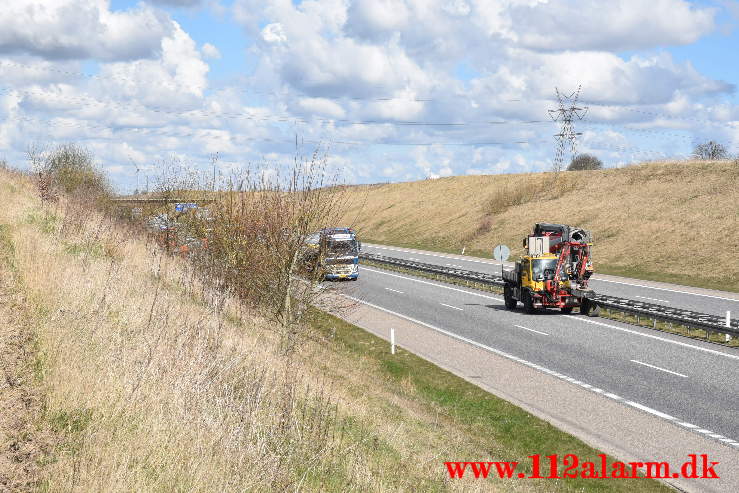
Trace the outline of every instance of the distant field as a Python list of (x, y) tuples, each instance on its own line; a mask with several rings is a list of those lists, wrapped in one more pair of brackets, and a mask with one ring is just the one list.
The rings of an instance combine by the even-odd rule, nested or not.
[(594, 261), (597, 272), (739, 292), (739, 230), (739, 163), (730, 161), (716, 162), (657, 162), (600, 171), (563, 172), (556, 178), (550, 173), (466, 176), (403, 183), (352, 187), (345, 222), (356, 226), (364, 241), (456, 253), (466, 248), (465, 254), (489, 257), (492, 249), (498, 243), (507, 244), (517, 256), (522, 250), (521, 241), (536, 222), (568, 223), (592, 230), (595, 238)]

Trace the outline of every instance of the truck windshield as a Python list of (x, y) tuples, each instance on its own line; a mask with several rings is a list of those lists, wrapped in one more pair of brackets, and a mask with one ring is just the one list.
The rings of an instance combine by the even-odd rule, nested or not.
[(356, 240), (337, 240), (329, 239), (327, 243), (327, 251), (330, 256), (354, 256), (358, 255), (357, 243)]
[(534, 280), (553, 280), (557, 264), (557, 259), (536, 259), (533, 261), (532, 272), (532, 276)]

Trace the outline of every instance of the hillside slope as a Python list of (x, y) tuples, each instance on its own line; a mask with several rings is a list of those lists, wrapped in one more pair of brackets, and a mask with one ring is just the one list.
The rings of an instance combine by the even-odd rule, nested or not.
[(506, 175), (464, 176), (404, 183), (352, 187), (345, 221), (357, 227), (364, 241), (459, 253), (464, 246), (469, 254), (489, 257), (495, 244), (508, 244), (515, 256), (522, 252), (521, 241), (536, 222), (568, 223), (592, 230), (595, 238), (594, 261), (597, 272), (733, 291), (739, 291), (739, 263), (735, 260), (739, 247), (739, 165), (735, 162), (660, 162), (599, 171), (564, 172), (557, 179), (550, 173)]
[[(224, 291), (202, 282), (184, 259), (166, 255), (152, 242), (95, 211), (65, 202), (41, 203), (29, 177), (0, 170), (0, 193), (7, 207), (0, 209), (0, 337), (0, 358), (10, 385), (21, 374), (28, 389), (0, 387), (0, 491), (397, 491), (617, 491), (668, 491), (654, 480), (597, 481), (583, 478), (479, 481), (472, 478), (449, 480), (444, 460), (524, 460), (534, 451), (543, 455), (572, 453), (594, 462), (599, 452), (547, 423), (402, 349), (391, 355), (385, 342), (332, 316), (315, 312), (298, 352), (288, 358), (281, 351), (275, 325)], [(23, 336), (28, 344), (5, 344)]]

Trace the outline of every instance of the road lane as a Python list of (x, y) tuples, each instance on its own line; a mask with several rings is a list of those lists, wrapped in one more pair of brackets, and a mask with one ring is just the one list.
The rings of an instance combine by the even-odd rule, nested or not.
[[(739, 381), (732, 376), (739, 374), (739, 351), (719, 347), (666, 334), (655, 337), (652, 331), (609, 321), (601, 321), (579, 316), (564, 316), (554, 311), (533, 315), (505, 310), (501, 299), (497, 296), (377, 269), (364, 267), (362, 271), (360, 282), (340, 285), (340, 289), (355, 297), (522, 358), (629, 401), (667, 414), (710, 431), (715, 435), (739, 441)], [(688, 376), (687, 378), (635, 364), (632, 359)], [(452, 310), (441, 304), (457, 307), (463, 310)], [(522, 330), (521, 326), (539, 333)], [(386, 288), (402, 292), (389, 292)]]

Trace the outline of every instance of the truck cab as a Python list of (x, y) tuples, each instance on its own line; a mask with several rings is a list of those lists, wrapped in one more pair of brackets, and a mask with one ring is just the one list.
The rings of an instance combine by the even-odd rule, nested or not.
[(322, 263), (322, 267), (325, 273), (324, 278), (328, 280), (339, 280), (346, 279), (354, 281), (358, 279), (359, 273), (358, 265), (359, 263), (359, 253), (361, 246), (356, 237), (354, 230), (350, 228), (325, 228), (319, 232), (319, 246), (321, 253)]

